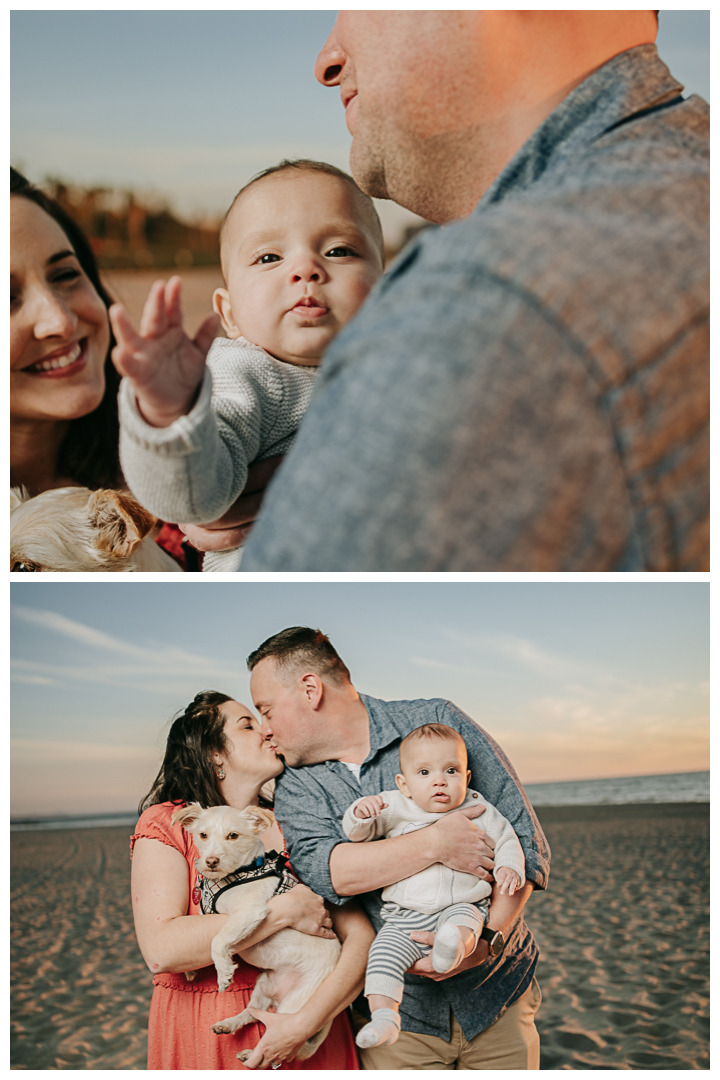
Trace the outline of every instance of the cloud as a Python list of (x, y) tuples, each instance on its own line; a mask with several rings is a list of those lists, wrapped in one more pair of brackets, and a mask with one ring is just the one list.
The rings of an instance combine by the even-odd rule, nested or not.
[(599, 673), (589, 665), (547, 650), (530, 639), (508, 633), (500, 632), (475, 636), (462, 634), (449, 628), (442, 628), (443, 636), (472, 653), (485, 655), (489, 652), (501, 655), (537, 674), (555, 679), (561, 677), (567, 678), (583, 673)]

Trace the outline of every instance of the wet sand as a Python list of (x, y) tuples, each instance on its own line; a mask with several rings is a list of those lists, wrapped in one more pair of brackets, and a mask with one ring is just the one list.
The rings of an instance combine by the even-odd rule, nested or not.
[[(709, 817), (706, 804), (671, 805), (541, 808), (538, 812), (553, 849), (551, 889), (531, 897), (526, 916), (542, 950), (538, 976), (544, 999), (537, 1019), (542, 1041), (541, 1069), (708, 1069)], [(11, 834), (12, 1069), (145, 1069), (146, 1021), (152, 985), (134, 939), (129, 899), (128, 827)]]
[(224, 286), (220, 266), (188, 268), (133, 270), (110, 270), (102, 272), (102, 276), (113, 298), (123, 303), (127, 307), (136, 326), (139, 326), (142, 310), (150, 288), (155, 281), (161, 279), (167, 281), (171, 276), (178, 275), (183, 280), (182, 299), (184, 327), (192, 337), (206, 316), (212, 313), (212, 297), (215, 289)]

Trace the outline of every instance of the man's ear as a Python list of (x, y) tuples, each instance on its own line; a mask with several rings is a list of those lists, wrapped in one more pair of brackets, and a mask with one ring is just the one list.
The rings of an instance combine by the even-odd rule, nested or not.
[(324, 688), (323, 683), (319, 676), (312, 673), (307, 673), (301, 677), (300, 682), (303, 694), (307, 702), (314, 711), (318, 710), (323, 699), (324, 693)]
[(395, 780), (397, 786), (401, 793), (407, 798), (412, 799), (412, 797), (409, 790), (404, 777), (402, 774), (397, 774)]
[(213, 308), (215, 313), (219, 315), (223, 327), (229, 338), (234, 339), (242, 336), (242, 332), (237, 326), (234, 321), (230, 299), (228, 291), (224, 288), (219, 288), (214, 291), (213, 298)]

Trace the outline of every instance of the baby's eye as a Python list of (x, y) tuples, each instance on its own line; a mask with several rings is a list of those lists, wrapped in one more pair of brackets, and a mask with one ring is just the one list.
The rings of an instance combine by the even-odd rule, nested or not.
[(276, 254), (272, 253), (266, 253), (260, 257), (257, 261), (258, 264), (268, 264), (276, 261), (280, 261), (280, 257)]
[(453, 767), (451, 767), (447, 770), (449, 774), (455, 774), (457, 771), (457, 769)]
[(345, 246), (335, 246), (326, 253), (326, 257), (346, 257), (357, 256), (357, 252), (352, 248)]
[(429, 770), (425, 769), (420, 769), (419, 772), (421, 776), (425, 776), (429, 775)]

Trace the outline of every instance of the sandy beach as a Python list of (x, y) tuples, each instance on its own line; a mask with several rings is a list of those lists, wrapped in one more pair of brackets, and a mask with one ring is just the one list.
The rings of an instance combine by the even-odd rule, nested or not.
[[(643, 805), (540, 808), (538, 812), (553, 850), (551, 888), (530, 898), (526, 916), (542, 950), (537, 974), (544, 996), (537, 1021), (542, 1041), (541, 1069), (709, 1069), (709, 814), (707, 804)], [(145, 1024), (152, 986), (134, 939), (129, 899), (128, 828), (114, 827), (68, 831), (16, 832), (11, 835), (12, 981), (11, 1069), (145, 1069)]]

